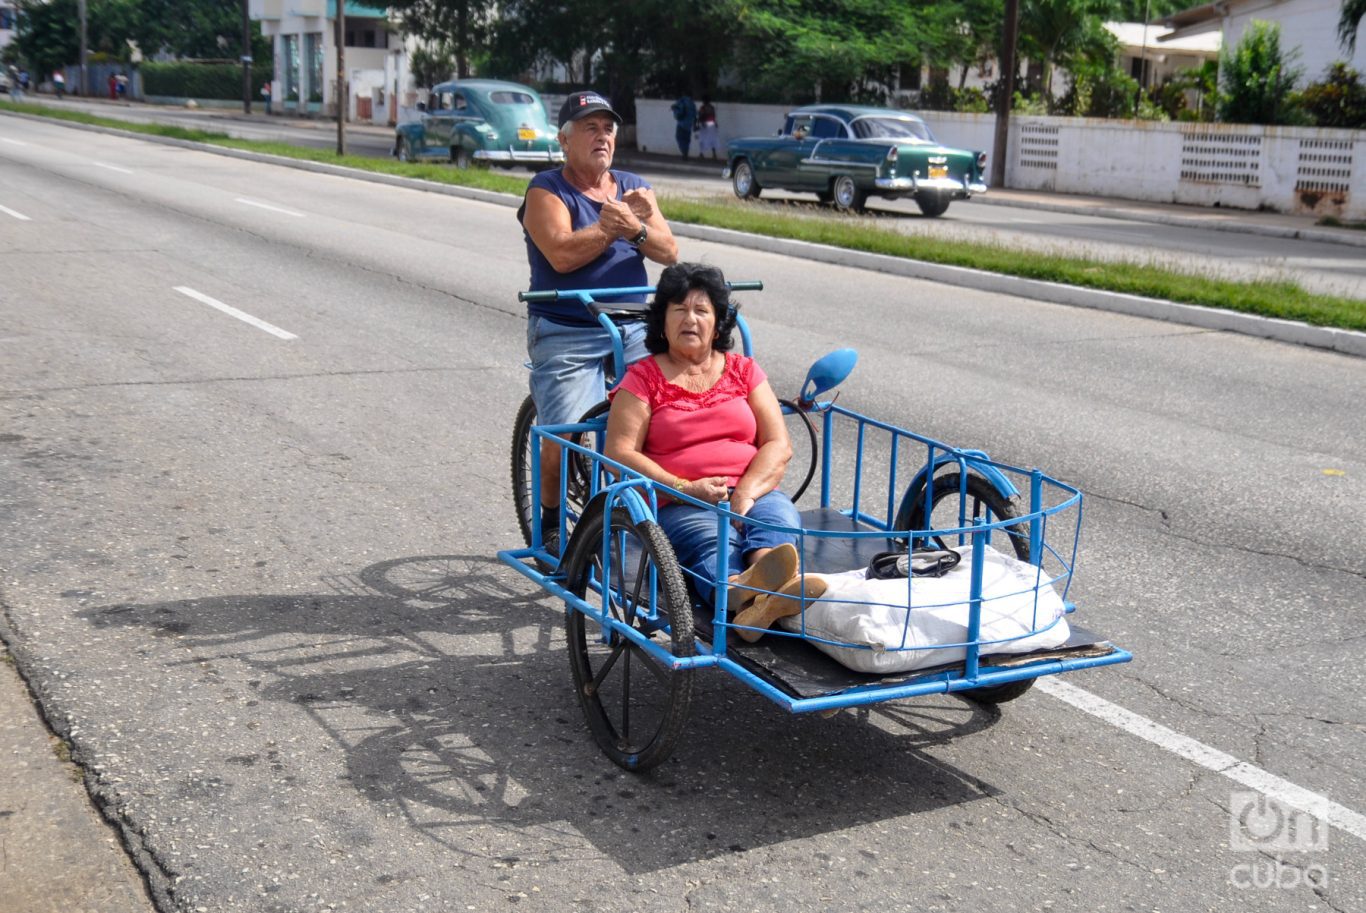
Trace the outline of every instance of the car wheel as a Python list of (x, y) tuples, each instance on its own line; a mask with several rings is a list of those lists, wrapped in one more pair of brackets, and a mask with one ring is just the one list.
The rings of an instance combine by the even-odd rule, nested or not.
[(842, 175), (835, 178), (832, 187), (833, 204), (840, 212), (860, 212), (864, 211), (867, 193), (858, 189), (853, 178), (847, 175)]
[(456, 168), (463, 170), (471, 168), (474, 163), (471, 153), (462, 146), (452, 147), (451, 154), (451, 160), (454, 164)]
[(397, 139), (395, 154), (399, 162), (408, 162), (412, 161), (412, 157), (408, 143), (406, 139), (401, 137)]
[(736, 196), (742, 199), (750, 199), (757, 198), (760, 194), (762, 189), (755, 178), (752, 167), (748, 160), (744, 158), (737, 160), (732, 170), (732, 177), (733, 189)]
[(949, 196), (945, 194), (926, 192), (915, 194), (915, 200), (923, 215), (927, 217), (937, 217), (943, 214), (949, 207), (951, 201)]

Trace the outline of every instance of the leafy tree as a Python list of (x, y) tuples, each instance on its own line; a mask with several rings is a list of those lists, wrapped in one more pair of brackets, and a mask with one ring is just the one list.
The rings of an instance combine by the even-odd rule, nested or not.
[[(134, 41), (146, 56), (163, 51), (174, 56), (192, 58), (236, 58), (241, 55), (241, 7), (230, 0), (103, 0), (87, 4), (87, 50), (127, 60), (132, 52), (128, 40)], [(44, 73), (79, 61), (78, 10), (76, 0), (19, 0), (19, 26), (14, 39), (20, 53), (37, 72)], [(253, 28), (252, 57), (266, 61), (271, 60), (271, 44)]]
[(1126, 22), (1150, 22), (1193, 5), (1185, 0), (1120, 0), (1119, 9), (1119, 20)]
[(472, 73), (472, 59), (486, 51), (492, 25), (494, 3), (490, 0), (390, 0), (388, 6), (397, 14), (401, 31), (425, 39), (438, 46), (433, 52), (439, 57), (448, 53), (456, 63), (452, 71), (459, 78), (466, 78)]
[(1300, 104), (1319, 127), (1366, 129), (1366, 87), (1362, 83), (1360, 74), (1344, 62), (1340, 61), (1330, 65), (1321, 81), (1313, 83), (1306, 87), (1300, 95)]
[(1053, 70), (1060, 65), (1075, 70), (1087, 65), (1093, 68), (1113, 60), (1117, 45), (1103, 26), (1104, 21), (1115, 17), (1119, 10), (1116, 0), (1022, 0), (1020, 14), (1020, 54), (1042, 63), (1041, 89), (1046, 100), (1052, 97)]
[(444, 43), (436, 43), (432, 45), (415, 49), (409, 60), (409, 68), (413, 78), (419, 86), (430, 87), (447, 80), (456, 72), (457, 63), (452, 49)]
[(1059, 111), (1077, 116), (1111, 118), (1127, 118), (1135, 116), (1139, 86), (1137, 81), (1114, 66), (1113, 60), (1098, 62), (1085, 62), (1072, 70), (1073, 84), (1058, 105)]
[(18, 7), (19, 17), (12, 44), (33, 72), (35, 81), (40, 81), (53, 71), (79, 59), (79, 36), (77, 28), (77, 5), (75, 0), (20, 0)]
[(1283, 54), (1280, 48), (1280, 26), (1254, 19), (1234, 49), (1225, 47), (1221, 52), (1218, 119), (1225, 122), (1267, 124), (1287, 124), (1297, 121), (1292, 95), (1293, 86), (1302, 71), (1292, 65), (1293, 55)]
[(1341, 13), (1338, 28), (1339, 37), (1343, 47), (1351, 54), (1355, 52), (1356, 40), (1361, 20), (1366, 16), (1366, 0), (1342, 0)]

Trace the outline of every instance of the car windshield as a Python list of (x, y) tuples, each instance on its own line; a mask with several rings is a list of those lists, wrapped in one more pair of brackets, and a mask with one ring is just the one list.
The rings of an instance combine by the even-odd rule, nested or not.
[(523, 106), (536, 104), (535, 99), (529, 93), (507, 90), (498, 90), (490, 93), (489, 98), (494, 104)]
[(886, 138), (905, 139), (915, 142), (929, 143), (934, 141), (924, 123), (906, 118), (874, 116), (856, 118), (851, 125), (856, 136), (860, 138)]

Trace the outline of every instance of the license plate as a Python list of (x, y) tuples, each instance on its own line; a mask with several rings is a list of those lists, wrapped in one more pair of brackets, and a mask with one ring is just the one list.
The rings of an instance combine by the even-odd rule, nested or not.
[(519, 140), (528, 141), (536, 139), (537, 133), (536, 129), (524, 128), (520, 128), (517, 135)]
[(947, 166), (938, 167), (932, 166), (929, 169), (929, 177), (932, 179), (948, 177), (948, 170)]

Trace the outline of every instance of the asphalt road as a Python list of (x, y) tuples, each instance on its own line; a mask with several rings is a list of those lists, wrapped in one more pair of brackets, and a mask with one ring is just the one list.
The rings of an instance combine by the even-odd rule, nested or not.
[[(842, 344), (862, 353), (841, 403), (1016, 464), (1039, 465), (1087, 493), (1075, 619), (1135, 651), (1134, 664), (1068, 676), (994, 712), (945, 696), (823, 718), (788, 716), (716, 673), (702, 673), (685, 744), (653, 775), (630, 776), (609, 765), (590, 741), (570, 687), (558, 606), (492, 556), (518, 539), (507, 489), (507, 435), (524, 387), (523, 246), (510, 209), (0, 117), (0, 604), (24, 670), (88, 767), (97, 801), (123, 824), (165, 911), (440, 910), (1086, 910), (1348, 911), (1366, 908), (1366, 729), (1357, 659), (1366, 573), (1360, 511), (1366, 492), (1363, 361), (1274, 342), (975, 292), (688, 240), (682, 253), (768, 285), (743, 299), (765, 366), (779, 391), (793, 391), (811, 358)], [(1230, 829), (1250, 783), (1283, 798), (1302, 788), (1334, 802), (1323, 846), (1273, 823), (1249, 851)]]
[[(926, 219), (912, 200), (870, 200), (868, 218), (881, 227), (913, 235), (992, 244), (1054, 256), (1082, 255), (1103, 260), (1161, 266), (1197, 274), (1240, 280), (1293, 281), (1318, 292), (1366, 299), (1366, 255), (1360, 247), (1318, 241), (1239, 233), (1194, 226), (1156, 224), (1138, 219), (1103, 215), (1001, 206), (979, 200), (953, 203), (945, 217)], [(225, 132), (233, 136), (328, 149), (336, 147), (335, 125), (326, 121), (289, 118), (245, 118), (223, 110), (184, 110), (163, 106), (123, 105), (68, 99), (60, 104), (103, 116), (145, 123), (161, 123)], [(721, 162), (708, 172), (699, 173), (697, 165), (681, 169), (649, 157), (631, 166), (649, 178), (661, 192), (690, 197), (733, 199), (729, 181), (721, 178)], [(388, 130), (352, 125), (347, 131), (347, 149), (352, 154), (384, 158), (392, 154), (393, 136)], [(761, 205), (822, 218), (836, 217), (829, 208), (817, 205), (814, 195), (766, 190)], [(57, 102), (40, 96), (36, 100), (56, 106)]]

